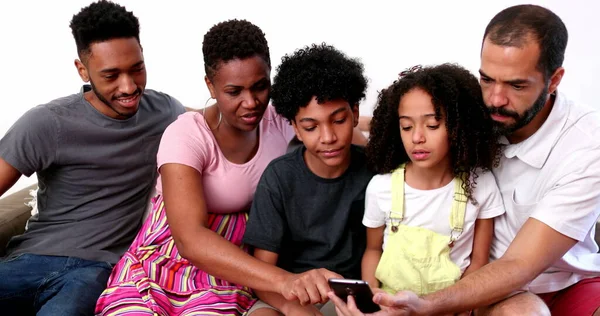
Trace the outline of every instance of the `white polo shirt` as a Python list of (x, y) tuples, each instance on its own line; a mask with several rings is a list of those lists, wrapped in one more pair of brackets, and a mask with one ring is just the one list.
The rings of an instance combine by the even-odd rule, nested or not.
[[(537, 219), (561, 233), (578, 241), (564, 256), (528, 285), (528, 290), (534, 293), (542, 293), (553, 292), (567, 287), (585, 278), (600, 276), (600, 255), (594, 239), (595, 224), (600, 214), (600, 112), (594, 109), (574, 104), (559, 93), (556, 97), (553, 108), (547, 120), (536, 133), (522, 142), (510, 145), (505, 138), (501, 141), (507, 145), (501, 158), (500, 166), (493, 171), (503, 198), (506, 214), (495, 218), (495, 238), (492, 245), (491, 254), (492, 260), (501, 257), (524, 223), (529, 217)], [(549, 244), (533, 246), (553, 247)]]

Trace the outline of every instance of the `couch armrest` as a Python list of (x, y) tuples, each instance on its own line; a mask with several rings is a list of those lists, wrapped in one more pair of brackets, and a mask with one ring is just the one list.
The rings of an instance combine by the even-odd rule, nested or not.
[(31, 215), (31, 207), (25, 205), (26, 202), (31, 200), (33, 198), (29, 195), (29, 191), (37, 188), (37, 183), (5, 197), (0, 200), (0, 257), (4, 256), (6, 246), (11, 237), (23, 233), (27, 221)]

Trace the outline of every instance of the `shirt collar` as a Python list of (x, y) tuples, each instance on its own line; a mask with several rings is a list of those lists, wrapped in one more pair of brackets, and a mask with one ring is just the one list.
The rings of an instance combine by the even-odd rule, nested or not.
[(535, 133), (520, 143), (514, 144), (509, 144), (507, 138), (502, 136), (500, 140), (500, 144), (505, 144), (504, 155), (508, 158), (518, 157), (520, 160), (533, 167), (539, 169), (544, 165), (554, 145), (557, 141), (564, 126), (567, 121), (568, 113), (570, 105), (563, 94), (557, 92), (553, 107), (547, 119)]

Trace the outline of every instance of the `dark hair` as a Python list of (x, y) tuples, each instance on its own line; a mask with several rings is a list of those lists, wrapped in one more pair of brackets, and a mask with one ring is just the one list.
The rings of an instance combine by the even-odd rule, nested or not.
[(70, 27), (76, 43), (78, 54), (80, 58), (89, 53), (90, 45), (97, 42), (101, 42), (118, 38), (127, 38), (134, 37), (139, 43), (139, 22), (132, 12), (128, 11), (122, 6), (106, 0), (101, 0), (86, 7), (82, 8), (80, 12), (74, 15), (70, 23)]
[(352, 106), (357, 105), (361, 99), (365, 97), (365, 92), (367, 85), (367, 79), (364, 75), (364, 68), (361, 62), (356, 59), (350, 58), (332, 46), (323, 43), (319, 45), (314, 44), (295, 51), (292, 55), (284, 56), (275, 77), (271, 93), (271, 99), (277, 113), (290, 121), (294, 119), (300, 107), (306, 107), (313, 97), (317, 98), (318, 103), (334, 100), (345, 100)]
[(485, 106), (477, 78), (467, 70), (455, 64), (444, 64), (412, 71), (395, 81), (392, 85), (380, 92), (371, 124), (369, 141), (366, 147), (367, 163), (372, 170), (380, 174), (390, 173), (402, 164), (410, 161), (401, 139), (398, 109), (402, 96), (414, 89), (421, 89), (431, 96), (431, 99), (438, 121), (444, 114), (449, 141), (449, 152), (453, 174), (462, 178), (467, 195), (473, 202), (472, 190), (476, 184), (476, 169), (489, 170), (499, 161), (499, 150), (492, 127), (492, 121)]
[(505, 9), (497, 14), (489, 23), (485, 30), (483, 39), (485, 42), (486, 36), (495, 45), (521, 47), (531, 38), (538, 43), (540, 50), (540, 54), (537, 66), (538, 70), (542, 72), (546, 81), (563, 64), (565, 52), (568, 40), (568, 33), (566, 27), (561, 19), (553, 12), (543, 7), (535, 5), (517, 5)]
[(207, 75), (211, 80), (218, 69), (219, 63), (223, 62), (227, 62), (234, 59), (243, 59), (257, 55), (263, 59), (270, 68), (271, 64), (268, 44), (265, 35), (261, 29), (255, 25), (245, 20), (240, 20), (235, 19), (217, 23), (204, 36), (202, 47), (205, 71)]

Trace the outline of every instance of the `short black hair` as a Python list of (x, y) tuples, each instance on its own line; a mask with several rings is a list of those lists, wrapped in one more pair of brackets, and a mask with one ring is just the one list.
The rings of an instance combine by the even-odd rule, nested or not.
[(106, 0), (101, 0), (86, 7), (82, 8), (80, 12), (74, 15), (70, 23), (70, 27), (76, 43), (78, 54), (80, 58), (89, 53), (90, 45), (97, 42), (101, 42), (118, 38), (128, 38), (133, 37), (139, 42), (139, 22), (132, 12), (128, 11), (122, 6)]
[(390, 173), (402, 164), (410, 161), (401, 139), (398, 109), (402, 96), (414, 89), (421, 89), (431, 96), (431, 100), (438, 120), (445, 116), (453, 175), (461, 177), (464, 182), (464, 188), (468, 196), (472, 201), (472, 190), (476, 182), (470, 178), (476, 179), (475, 169), (489, 170), (499, 162), (499, 149), (496, 136), (493, 131), (493, 124), (483, 100), (478, 80), (473, 74), (459, 65), (448, 63), (412, 71), (395, 81), (387, 88), (380, 92), (371, 123), (369, 141), (366, 147), (367, 163), (370, 169), (380, 174)]
[(358, 59), (348, 57), (343, 53), (332, 46), (323, 43), (319, 45), (314, 44), (295, 51), (292, 55), (287, 55), (283, 57), (274, 80), (271, 93), (271, 99), (277, 113), (292, 122), (301, 107), (306, 107), (313, 97), (317, 98), (318, 103), (335, 100), (345, 100), (352, 106), (358, 105), (359, 101), (364, 98), (367, 85), (367, 79), (364, 75), (364, 67)]
[(497, 45), (506, 46), (521, 47), (531, 38), (536, 41), (540, 49), (540, 54), (537, 66), (538, 70), (542, 72), (546, 81), (563, 64), (565, 52), (568, 40), (568, 34), (566, 26), (560, 18), (554, 13), (548, 9), (537, 5), (517, 5), (505, 9), (498, 13), (489, 23), (485, 30), (483, 41), (487, 38), (493, 43)]
[(218, 68), (220, 63), (229, 61), (235, 59), (243, 59), (254, 56), (259, 56), (271, 67), (269, 47), (264, 33), (259, 27), (245, 20), (240, 20), (234, 19), (215, 24), (204, 36), (202, 47), (205, 71), (209, 79), (212, 79)]

